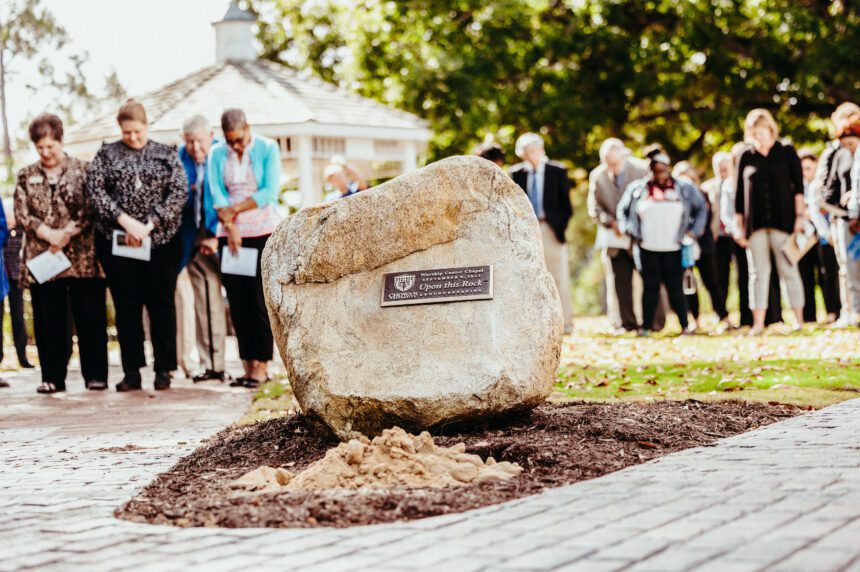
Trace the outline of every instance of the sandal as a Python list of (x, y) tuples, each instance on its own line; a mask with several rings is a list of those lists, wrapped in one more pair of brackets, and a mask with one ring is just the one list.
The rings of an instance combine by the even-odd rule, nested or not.
[(245, 381), (250, 378), (243, 377), (238, 377), (229, 383), (230, 388), (231, 387), (245, 387)]
[(51, 394), (65, 391), (65, 387), (59, 387), (55, 384), (51, 382), (43, 382), (37, 389), (37, 393), (44, 394)]

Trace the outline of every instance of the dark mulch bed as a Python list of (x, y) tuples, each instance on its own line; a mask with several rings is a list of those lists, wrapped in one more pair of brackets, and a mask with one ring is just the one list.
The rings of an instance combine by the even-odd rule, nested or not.
[(525, 469), (521, 475), (512, 479), (455, 488), (348, 492), (338, 491), (247, 495), (231, 490), (228, 482), (261, 465), (282, 466), (295, 473), (323, 456), (336, 442), (311, 430), (302, 417), (294, 416), (224, 430), (161, 476), (116, 513), (121, 518), (140, 522), (189, 526), (256, 527), (338, 527), (409, 520), (463, 511), (539, 493), (545, 489), (589, 479), (680, 450), (709, 444), (723, 437), (737, 434), (802, 413), (798, 407), (727, 401), (710, 403), (663, 401), (640, 403), (543, 405), (527, 415), (436, 437), (437, 443), (448, 446), (465, 441), (467, 452), (518, 463)]

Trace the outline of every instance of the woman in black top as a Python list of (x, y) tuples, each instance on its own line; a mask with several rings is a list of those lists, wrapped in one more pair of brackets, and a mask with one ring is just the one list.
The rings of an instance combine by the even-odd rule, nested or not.
[(735, 205), (737, 221), (735, 230), (739, 244), (746, 246), (749, 268), (750, 305), (753, 312), (753, 335), (762, 333), (765, 326), (765, 314), (768, 307), (768, 289), (771, 276), (771, 252), (775, 257), (778, 274), (785, 284), (798, 329), (803, 322), (804, 292), (798, 268), (784, 256), (782, 249), (792, 232), (803, 233), (806, 209), (800, 160), (793, 146), (778, 141), (778, 128), (771, 114), (765, 109), (755, 109), (748, 114), (745, 123), (745, 136), (754, 146), (741, 154), (736, 175)]
[[(182, 251), (182, 243), (178, 231), (187, 197), (187, 179), (175, 148), (148, 140), (146, 112), (141, 104), (130, 99), (119, 111), (117, 119), (122, 131), (122, 141), (102, 145), (89, 168), (86, 187), (97, 215), (96, 251), (105, 272), (116, 310), (116, 320), (124, 377), (117, 387), (117, 391), (141, 390), (140, 368), (145, 366), (142, 308), (146, 307), (150, 320), (150, 335), (154, 354), (155, 390), (167, 389), (170, 385), (169, 372), (176, 369), (176, 319), (174, 294)], [(152, 242), (149, 261), (114, 254), (115, 243), (141, 248), (144, 253), (147, 239)]]

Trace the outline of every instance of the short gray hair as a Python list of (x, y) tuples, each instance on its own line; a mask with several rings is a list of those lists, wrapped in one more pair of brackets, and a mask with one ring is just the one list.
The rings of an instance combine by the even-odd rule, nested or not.
[(524, 158), (525, 153), (528, 148), (534, 146), (539, 146), (540, 148), (544, 148), (544, 140), (537, 134), (529, 132), (522, 135), (517, 139), (515, 146), (515, 153), (520, 159)]
[(723, 151), (719, 151), (714, 154), (712, 161), (712, 167), (714, 176), (719, 176), (719, 172), (720, 164), (724, 161), (728, 161), (731, 165), (732, 159), (732, 154), (729, 152)]
[(605, 164), (608, 156), (613, 149), (618, 149), (622, 151), (627, 150), (625, 145), (619, 138), (607, 138), (601, 145), (599, 149), (599, 158), (601, 164)]
[(191, 117), (184, 122), (182, 126), (182, 133), (184, 134), (201, 133), (208, 134), (212, 132), (211, 124), (209, 122), (204, 116), (198, 114)]

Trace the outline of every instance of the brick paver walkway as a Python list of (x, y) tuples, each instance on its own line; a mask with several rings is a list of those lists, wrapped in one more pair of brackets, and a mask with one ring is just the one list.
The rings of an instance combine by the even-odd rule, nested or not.
[(63, 397), (43, 397), (34, 394), (36, 374), (7, 375), (14, 387), (0, 390), (0, 570), (207, 570), (442, 570), (449, 572), (476, 570), (798, 570), (860, 570), (860, 400), (854, 400), (726, 440), (715, 446), (678, 453), (598, 479), (546, 492), (541, 495), (474, 511), (408, 523), (339, 530), (183, 529), (135, 524), (113, 519), (112, 510), (211, 434), (239, 416), (248, 402), (247, 394), (218, 384), (197, 387), (181, 382), (172, 392), (130, 395), (73, 391)]

